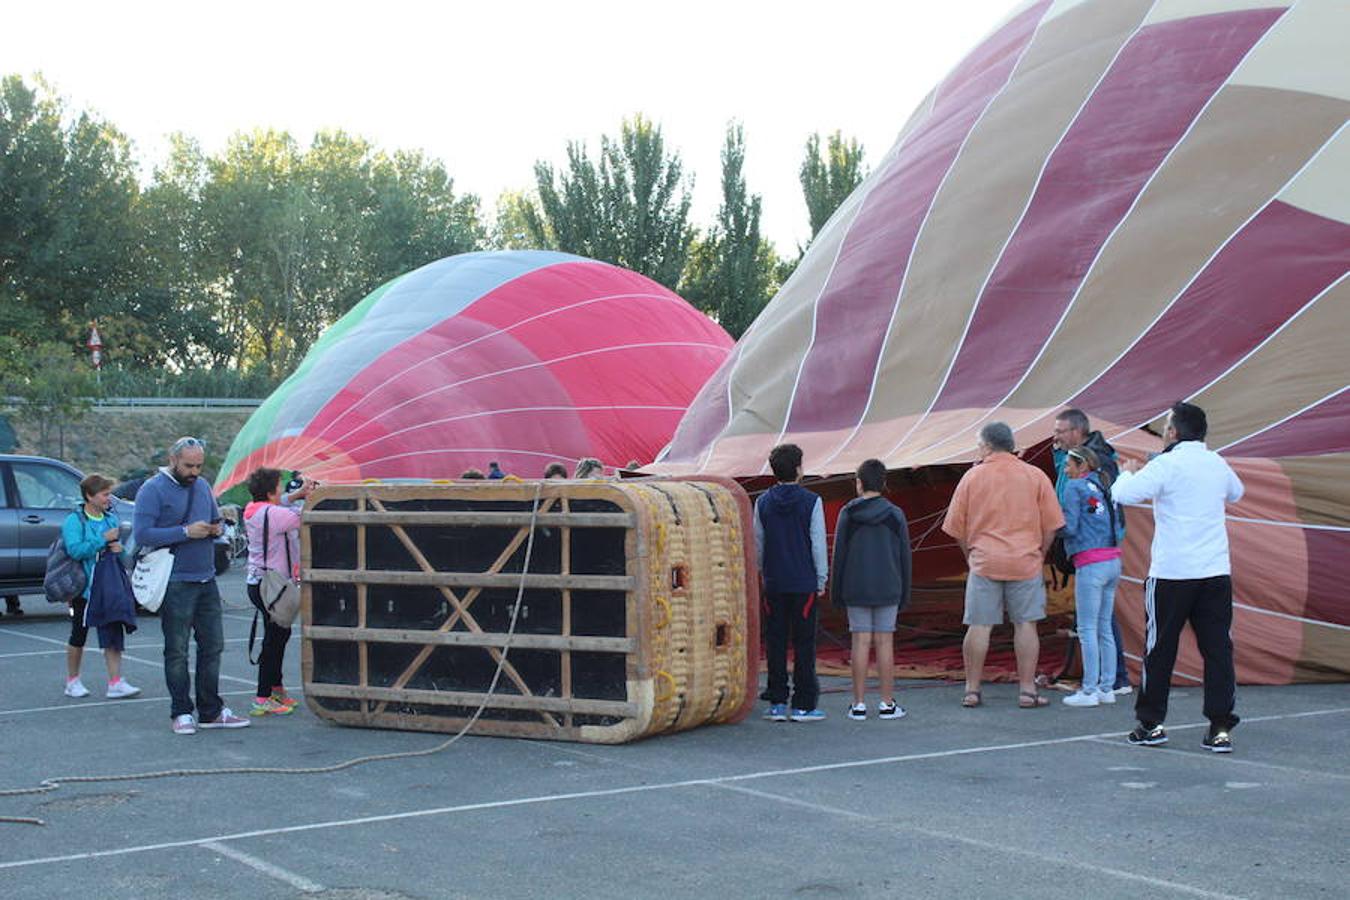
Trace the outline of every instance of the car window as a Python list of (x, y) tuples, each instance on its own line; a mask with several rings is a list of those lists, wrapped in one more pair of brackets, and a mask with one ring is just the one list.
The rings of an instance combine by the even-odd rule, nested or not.
[(37, 463), (13, 462), (12, 469), (18, 492), (19, 505), (25, 508), (72, 508), (80, 502), (81, 496), (78, 478), (64, 469), (54, 466)]
[(9, 505), (8, 491), (5, 478), (3, 476), (3, 464), (0, 464), (0, 509)]

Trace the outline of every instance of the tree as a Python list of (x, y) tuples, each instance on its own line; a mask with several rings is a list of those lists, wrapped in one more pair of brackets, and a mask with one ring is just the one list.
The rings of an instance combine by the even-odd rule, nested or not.
[(762, 309), (778, 286), (776, 276), (778, 261), (772, 246), (760, 236), (761, 196), (748, 193), (743, 171), (745, 148), (742, 126), (733, 122), (728, 127), (722, 153), (722, 199), (716, 222), (705, 239), (696, 243), (684, 284), (684, 295), (697, 306), (713, 315), (734, 338), (739, 338)]
[[(504, 191), (499, 195), (496, 205), (495, 220), (492, 230), (491, 243), (495, 248), (512, 250), (529, 249), (556, 249), (556, 239), (546, 223), (538, 219), (537, 200), (525, 191)], [(532, 225), (539, 230), (532, 230)]]
[(598, 164), (591, 159), (583, 143), (568, 143), (566, 169), (560, 173), (542, 160), (534, 166), (539, 204), (519, 207), (530, 240), (537, 246), (547, 246), (631, 268), (674, 290), (685, 267), (694, 233), (688, 221), (691, 198), (678, 153), (667, 154), (660, 128), (640, 115), (622, 122), (619, 138), (602, 137)]
[(805, 156), (800, 171), (800, 179), (808, 210), (812, 240), (816, 236), (834, 212), (865, 177), (864, 151), (855, 138), (844, 141), (841, 132), (837, 131), (828, 137), (824, 153), (822, 153), (820, 134), (814, 133), (806, 141)]
[(165, 209), (188, 209), (159, 244), (167, 256), (174, 252), (165, 245), (187, 248), (189, 259), (179, 270), (192, 273), (181, 298), (206, 312), (222, 336), (230, 364), (244, 369), (258, 362), (273, 377), (291, 370), (323, 330), (383, 281), (436, 259), (481, 247), (485, 236), (475, 195), (456, 195), (445, 166), (416, 152), (382, 153), (365, 140), (339, 132), (322, 132), (306, 150), (285, 132), (259, 131), (235, 135), (221, 155), (206, 160), (185, 145), (148, 194)]
[(15, 418), (31, 423), (37, 431), (37, 452), (64, 457), (64, 427), (79, 421), (87, 412), (97, 391), (95, 379), (87, 363), (76, 358), (70, 346), (55, 342), (43, 342), (23, 352), (22, 373), (16, 377), (12, 374), (5, 382), (6, 392), (18, 399)]
[(0, 352), (14, 353), (16, 346), (31, 346), (34, 339), (60, 340), (80, 337), (89, 318), (114, 308), (133, 287), (141, 253), (133, 215), (139, 192), (129, 143), (119, 131), (87, 112), (69, 117), (60, 101), (43, 81), (32, 88), (16, 75), (0, 79), (0, 339)]

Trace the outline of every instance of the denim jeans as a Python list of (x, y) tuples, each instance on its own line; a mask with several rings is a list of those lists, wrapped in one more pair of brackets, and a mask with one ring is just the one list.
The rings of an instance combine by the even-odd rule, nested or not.
[(1117, 559), (1077, 567), (1075, 579), (1075, 600), (1078, 633), (1083, 657), (1083, 690), (1113, 691), (1116, 674), (1117, 650), (1112, 626), (1115, 594), (1121, 571), (1121, 561)]
[(159, 613), (164, 640), (164, 664), (166, 685), (171, 697), (171, 717), (192, 713), (194, 709), (187, 661), (189, 637), (194, 631), (197, 645), (196, 664), (196, 708), (199, 721), (210, 721), (218, 718), (224, 705), (218, 690), (221, 660), (224, 642), (222, 604), (215, 580), (204, 582), (169, 582)]

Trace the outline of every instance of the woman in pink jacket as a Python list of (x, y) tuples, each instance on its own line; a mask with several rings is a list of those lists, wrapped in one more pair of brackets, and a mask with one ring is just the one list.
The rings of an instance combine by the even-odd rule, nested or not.
[[(298, 580), (300, 559), (298, 546), (299, 510), (291, 503), (308, 495), (314, 483), (306, 478), (298, 490), (284, 496), (281, 492), (281, 470), (261, 466), (250, 474), (247, 484), (252, 500), (246, 507), (243, 514), (249, 549), (247, 577), (247, 592), (250, 600), (258, 610), (264, 623), (264, 637), (258, 662), (259, 674), (255, 699), (250, 710), (250, 716), (286, 715), (292, 712), (296, 701), (287, 694), (282, 682), (282, 669), (286, 645), (291, 635), (291, 627), (282, 628), (271, 621), (263, 605), (260, 585), (264, 568), (285, 572)], [(264, 524), (268, 538), (264, 547)]]

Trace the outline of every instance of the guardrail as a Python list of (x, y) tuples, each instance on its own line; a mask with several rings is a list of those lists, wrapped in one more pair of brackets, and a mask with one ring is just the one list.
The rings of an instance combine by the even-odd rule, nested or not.
[[(247, 409), (259, 407), (265, 400), (256, 398), (157, 397), (106, 397), (93, 399), (91, 404), (97, 408), (180, 408), (185, 407), (202, 408)], [(14, 397), (0, 398), (0, 408), (7, 407), (13, 408), (23, 404), (22, 398)]]

